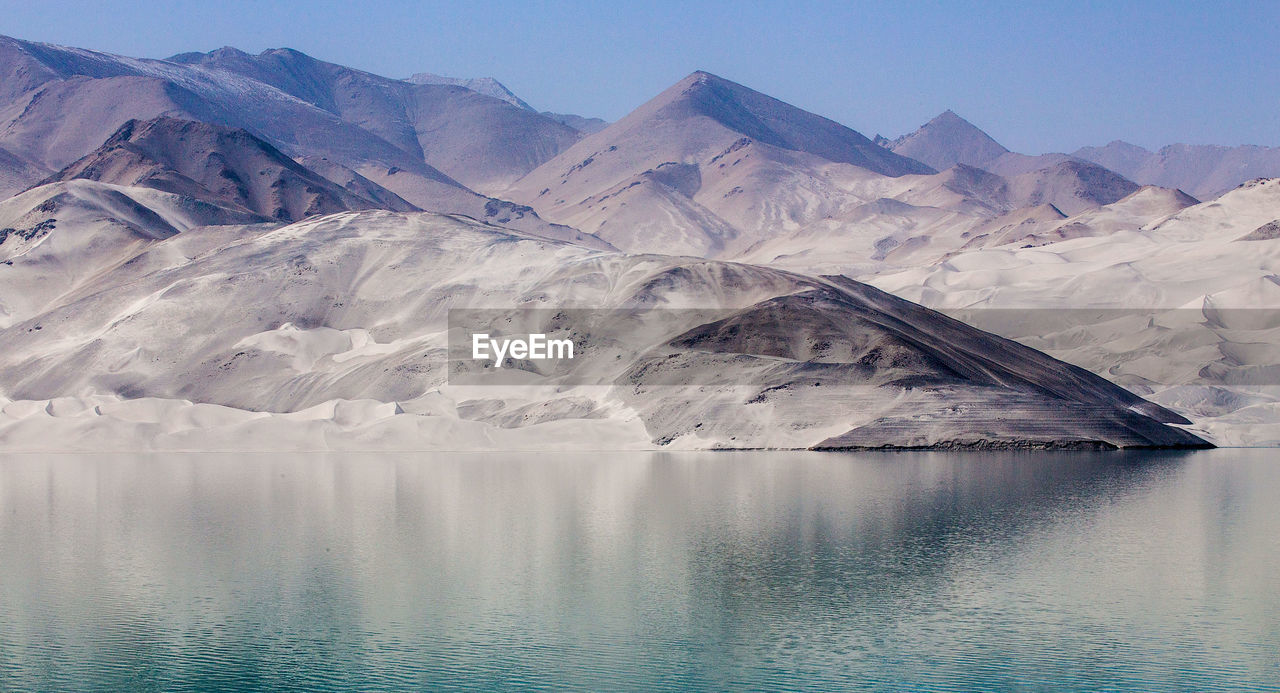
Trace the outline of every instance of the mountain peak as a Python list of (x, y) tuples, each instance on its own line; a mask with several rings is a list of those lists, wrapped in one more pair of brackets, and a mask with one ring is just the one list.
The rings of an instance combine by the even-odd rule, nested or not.
[(293, 57), (300, 57), (311, 58), (307, 54), (289, 47), (279, 47), (281, 48), (266, 49), (259, 55), (279, 55)]
[(1009, 151), (980, 129), (949, 109), (932, 119), (916, 131), (900, 138), (890, 147), (894, 152), (923, 162), (940, 170), (959, 164), (965, 164), (985, 169)]
[(270, 220), (295, 221), (312, 215), (374, 207), (372, 203), (353, 194), (300, 165), (245, 129), (161, 116), (145, 121), (134, 119), (125, 122), (101, 147), (63, 169), (45, 182), (85, 179), (120, 185), (147, 187), (253, 213)]
[(496, 79), (491, 77), (469, 78), (459, 78), (449, 77), (428, 72), (420, 72), (412, 75), (403, 81), (421, 85), (438, 85), (462, 87), (483, 95), (496, 98), (526, 110), (535, 111), (535, 109)]
[(1121, 148), (1128, 150), (1146, 152), (1150, 152), (1145, 148), (1120, 139), (1110, 141), (1107, 146)]
[(232, 56), (241, 57), (249, 57), (248, 53), (233, 46), (227, 45), (210, 52), (209, 55), (215, 57), (228, 57)]
[(962, 128), (982, 132), (981, 130), (952, 110), (947, 109), (926, 123), (924, 127), (949, 127)]
[(1173, 206), (1170, 212), (1201, 203), (1198, 199), (1179, 189), (1150, 185), (1143, 185), (1137, 190), (1120, 201), (1128, 201), (1141, 200)]
[(176, 54), (164, 59), (167, 62), (186, 64), (199, 64), (205, 62), (235, 59), (243, 59), (252, 57), (249, 53), (232, 46), (224, 46), (208, 52), (193, 51)]
[(754, 91), (742, 85), (725, 78), (703, 70), (696, 70), (674, 85), (676, 87), (683, 87), (683, 92), (696, 91), (707, 88)]
[(650, 127), (660, 123), (672, 123), (703, 119), (754, 141), (788, 150), (807, 152), (834, 162), (853, 164), (882, 174), (894, 176), (912, 173), (933, 173), (932, 169), (908, 158), (896, 156), (850, 128), (709, 72), (698, 70), (681, 80), (616, 124), (621, 127)]

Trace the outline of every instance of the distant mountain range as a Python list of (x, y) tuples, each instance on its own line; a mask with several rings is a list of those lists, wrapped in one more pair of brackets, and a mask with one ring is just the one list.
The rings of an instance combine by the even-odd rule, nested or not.
[(1280, 147), (1198, 145), (1176, 144), (1163, 147), (1156, 152), (1151, 152), (1135, 145), (1116, 140), (1103, 147), (1085, 147), (1074, 152), (1073, 156), (1097, 163), (1141, 183), (1180, 188), (1202, 199), (1211, 199), (1245, 182), (1256, 178), (1280, 176)]
[(1069, 160), (1095, 164), (1139, 184), (1176, 188), (1202, 199), (1209, 199), (1254, 178), (1280, 176), (1280, 147), (1172, 144), (1153, 153), (1139, 146), (1116, 140), (1103, 147), (1084, 147), (1070, 154), (1049, 154), (1030, 156), (1010, 152), (987, 134), (952, 111), (947, 110), (915, 131), (894, 140), (879, 138), (877, 142), (897, 153), (914, 158), (940, 170), (958, 164), (965, 164), (1007, 176), (1016, 175)]
[[(459, 186), (494, 195), (509, 189), (526, 192), (560, 163), (529, 175), (558, 156), (570, 167), (589, 158), (577, 142), (608, 127), (602, 120), (551, 112), (540, 113), (493, 78), (450, 78), (423, 72), (400, 81), (322, 61), (286, 48), (253, 55), (231, 48), (175, 55), (166, 60), (136, 59), (0, 36), (0, 195), (17, 192), (97, 148), (128, 119), (148, 120), (161, 115), (245, 129), (295, 159), (321, 162), (347, 180), (357, 175), (419, 208), (448, 210)], [(1143, 183), (1179, 187), (1198, 197), (1218, 193), (1251, 177), (1280, 172), (1277, 149), (1172, 146), (1153, 154), (1122, 143), (1065, 154), (1026, 156), (1013, 153), (951, 111), (884, 147), (916, 164), (892, 163), (858, 133), (719, 78), (697, 72), (704, 85), (669, 111), (718, 121), (722, 130), (767, 146), (890, 175), (939, 171), (961, 163), (1003, 176), (1022, 197), (1060, 206), (1068, 214), (1121, 198)], [(665, 163), (683, 164), (699, 136), (667, 127), (640, 136), (665, 141), (670, 154), (611, 181), (615, 185)], [(687, 89), (683, 81), (624, 120), (629, 130), (658, 124), (644, 113), (662, 109), (662, 100)], [(564, 204), (577, 204), (611, 186), (605, 185)], [(711, 218), (693, 207), (679, 215)], [(668, 200), (667, 206), (688, 207), (688, 202)], [(57, 116), (68, 111), (79, 115), (71, 120)]]
[(1011, 152), (982, 131), (949, 109), (911, 133), (885, 145), (893, 151), (925, 162), (941, 170), (957, 165), (972, 166), (1006, 177), (1013, 188), (1020, 189), (1029, 204), (1053, 204), (1067, 214), (1073, 214), (1088, 208), (1114, 202), (1137, 190), (1138, 184), (1102, 166), (1063, 154), (1047, 154), (1031, 156)]

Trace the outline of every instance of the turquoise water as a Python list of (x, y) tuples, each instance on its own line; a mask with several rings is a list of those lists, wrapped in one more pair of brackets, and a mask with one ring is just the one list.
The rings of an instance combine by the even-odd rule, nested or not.
[(1280, 683), (1280, 460), (1272, 451), (1218, 450), (1189, 453), (860, 454), (754, 453), (584, 455), (308, 455), (0, 456), (0, 690), (206, 691), (213, 690), (1051, 690), (1276, 690)]

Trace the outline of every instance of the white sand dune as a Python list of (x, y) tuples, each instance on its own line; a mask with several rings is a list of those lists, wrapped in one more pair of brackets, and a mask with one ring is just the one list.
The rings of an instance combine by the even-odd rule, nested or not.
[[(0, 285), (37, 285), (59, 247), (87, 273), (38, 302), (12, 305), (1, 336), (0, 391), (9, 401), (0, 420), (0, 441), (8, 448), (57, 447), (263, 449), (362, 448), (455, 449), (969, 446), (1010, 447), (1188, 445), (1199, 440), (1162, 422), (1186, 421), (1086, 373), (847, 279), (821, 279), (750, 265), (589, 249), (461, 218), (422, 213), (367, 211), (323, 216), (284, 226), (204, 226), (119, 248), (113, 257), (56, 242), (76, 231), (59, 228), (0, 267)], [(487, 307), (516, 318), (533, 307), (537, 331), (554, 332), (564, 309), (591, 309), (592, 319), (572, 325), (582, 356), (565, 376), (539, 380), (535, 366), (510, 366), (524, 380), (495, 385), (453, 383), (448, 372), (448, 310)], [(86, 227), (80, 231), (106, 238), (106, 229)], [(634, 337), (619, 348), (608, 335)]]
[[(964, 251), (932, 265), (866, 278), (877, 286), (931, 307), (965, 309), (966, 319), (1105, 376), (1197, 420), (1222, 444), (1280, 444), (1276, 426), (1267, 419), (1280, 409), (1280, 319), (1280, 241), (1266, 233), (1244, 240), (1280, 216), (1280, 179), (1248, 183), (1212, 201), (1167, 214), (1168, 195), (1160, 194), (1154, 206), (1117, 203), (1124, 213), (1104, 220), (1107, 208), (1062, 222), (1110, 230), (1031, 247), (997, 246)], [(1137, 229), (1130, 224), (1150, 212), (1155, 218)]]

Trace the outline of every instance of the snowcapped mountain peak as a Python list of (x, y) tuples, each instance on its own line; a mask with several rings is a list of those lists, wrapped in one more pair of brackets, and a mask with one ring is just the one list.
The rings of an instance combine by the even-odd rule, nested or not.
[(404, 80), (415, 84), (453, 86), (462, 87), (480, 94), (496, 98), (526, 110), (535, 111), (535, 109), (500, 82), (492, 77), (470, 78), (458, 78), (448, 77), (427, 72), (423, 72), (414, 74)]

